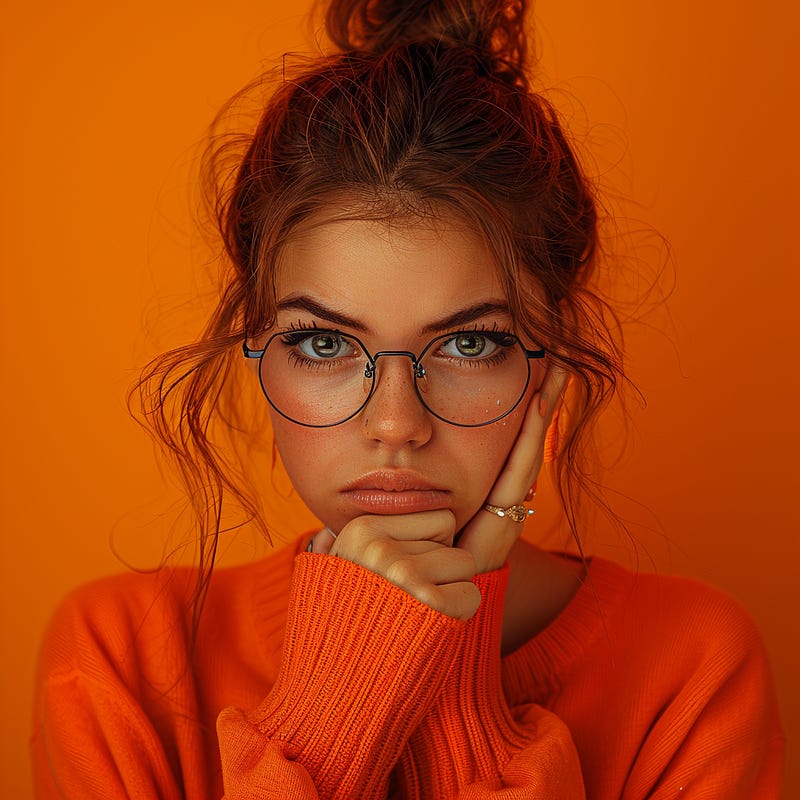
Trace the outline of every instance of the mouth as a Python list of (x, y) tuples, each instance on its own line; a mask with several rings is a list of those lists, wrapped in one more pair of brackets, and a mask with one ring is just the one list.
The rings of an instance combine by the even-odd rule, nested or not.
[(450, 504), (450, 491), (435, 485), (416, 473), (406, 470), (379, 470), (367, 474), (347, 484), (341, 492), (342, 496), (353, 506), (360, 511), (375, 514), (399, 514), (447, 508)]

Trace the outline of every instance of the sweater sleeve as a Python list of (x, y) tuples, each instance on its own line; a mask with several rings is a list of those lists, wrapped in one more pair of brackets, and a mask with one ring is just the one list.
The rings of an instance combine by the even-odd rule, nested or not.
[(251, 800), (267, 798), (381, 798), (387, 795), (389, 775), (410, 735), (431, 706), (445, 678), (445, 666), (453, 661), (465, 624), (430, 609), (379, 576), (349, 562), (321, 554), (301, 554), (296, 559), (281, 666), (277, 682), (263, 703), (252, 713), (226, 708), (217, 721), (226, 800)]
[(767, 655), (758, 630), (749, 616), (733, 600), (704, 586), (687, 589), (676, 583), (671, 619), (661, 627), (660, 654), (652, 660), (669, 664), (658, 684), (652, 680), (649, 693), (662, 698), (659, 707), (641, 721), (648, 726), (637, 746), (637, 757), (627, 776), (623, 800), (666, 800), (677, 796), (689, 800), (720, 797), (729, 800), (775, 800), (780, 796), (784, 743)]
[[(129, 625), (124, 604), (115, 603), (105, 581), (79, 588), (64, 600), (51, 622), (40, 656), (31, 745), (35, 795), (39, 800), (125, 800), (132, 798), (152, 800), (183, 800), (191, 780), (182, 785), (180, 770), (176, 770), (159, 726), (151, 714), (146, 697), (165, 693), (169, 683), (178, 688), (177, 673), (167, 669), (163, 683), (145, 669), (137, 645), (146, 639), (145, 624)], [(209, 783), (209, 774), (199, 760), (192, 779), (203, 785)], [(191, 722), (184, 727), (186, 741), (195, 739)], [(112, 586), (125, 589), (129, 584), (120, 581)]]
[(564, 723), (550, 712), (534, 703), (510, 710), (502, 690), (500, 652), (504, 598), (508, 575), (507, 567), (502, 570), (478, 576), (476, 582), (483, 596), (479, 611), (465, 626), (459, 638), (445, 682), (432, 707), (412, 734), (399, 762), (397, 771), (398, 797), (413, 796), (478, 800), (582, 800), (585, 796), (579, 759), (569, 731)]

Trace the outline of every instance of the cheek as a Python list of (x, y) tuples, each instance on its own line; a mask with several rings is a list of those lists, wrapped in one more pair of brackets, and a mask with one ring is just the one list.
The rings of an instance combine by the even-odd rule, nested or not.
[(482, 503), (485, 496), (491, 488), (503, 467), (516, 440), (523, 421), (529, 398), (526, 397), (520, 405), (506, 417), (496, 423), (482, 428), (462, 429), (459, 446), (461, 466), (475, 492), (483, 497), (476, 498), (476, 502)]
[(317, 429), (300, 427), (273, 412), (272, 421), (274, 440), (285, 468), (296, 490), (307, 503), (312, 499), (308, 496), (320, 488), (323, 479), (321, 464), (327, 463), (326, 453), (337, 437), (328, 429)]

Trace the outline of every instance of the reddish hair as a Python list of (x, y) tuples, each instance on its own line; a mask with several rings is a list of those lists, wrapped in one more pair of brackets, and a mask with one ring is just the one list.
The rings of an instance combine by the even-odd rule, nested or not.
[(242, 340), (265, 332), (275, 320), (274, 276), (282, 247), (300, 222), (338, 203), (344, 216), (379, 218), (456, 214), (482, 232), (493, 253), (519, 333), (547, 347), (550, 359), (572, 373), (569, 410), (554, 459), (556, 481), (575, 540), (580, 495), (597, 492), (586, 466), (592, 425), (623, 375), (613, 315), (592, 286), (597, 249), (597, 211), (593, 187), (583, 172), (555, 110), (543, 96), (531, 90), (526, 72), (525, 3), (500, 0), (334, 0), (327, 8), (326, 28), (339, 53), (317, 60), (292, 79), (285, 77), (265, 104), (254, 133), (214, 143), (207, 155), (206, 170), (212, 211), (222, 239), (227, 270), (217, 307), (198, 342), (169, 352), (148, 365), (139, 384), (145, 421), (177, 463), (198, 517), (200, 545), (199, 609), (213, 561), (225, 493), (231, 494), (265, 532), (256, 494), (226, 456), (214, 433), (216, 423), (236, 428), (235, 404), (224, 401)]

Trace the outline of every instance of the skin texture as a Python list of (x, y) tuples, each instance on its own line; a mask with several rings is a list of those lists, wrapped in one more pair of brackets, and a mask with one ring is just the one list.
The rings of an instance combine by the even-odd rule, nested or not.
[[(481, 510), (485, 502), (504, 507), (523, 501), (541, 467), (544, 436), (566, 376), (534, 360), (531, 382), (523, 402), (505, 419), (476, 429), (453, 426), (430, 415), (416, 396), (409, 359), (401, 357), (380, 358), (375, 391), (366, 407), (355, 418), (335, 427), (318, 429), (302, 427), (273, 412), (275, 440), (295, 488), (313, 512), (337, 535), (323, 532), (315, 538), (315, 549), (354, 561), (392, 581), (423, 602), (451, 616), (468, 619), (477, 609), (481, 597), (471, 581), (473, 575), (500, 567), (511, 555), (522, 526)], [(293, 236), (282, 253), (277, 279), (278, 315), (275, 331), (301, 326), (332, 327), (359, 337), (372, 352), (384, 350), (408, 350), (418, 354), (436, 332), (423, 332), (457, 311), (484, 303), (505, 304), (492, 257), (481, 238), (453, 218), (426, 221), (312, 220)], [(377, 494), (398, 505), (398, 513), (368, 513), (349, 484), (373, 473), (403, 476), (410, 489)], [(509, 312), (496, 309), (456, 329), (491, 327), (515, 331)], [(349, 317), (353, 325), (336, 324), (304, 306), (309, 300), (328, 311)], [(434, 494), (413, 491), (419, 482), (434, 488)], [(512, 563), (531, 564), (530, 554)]]

